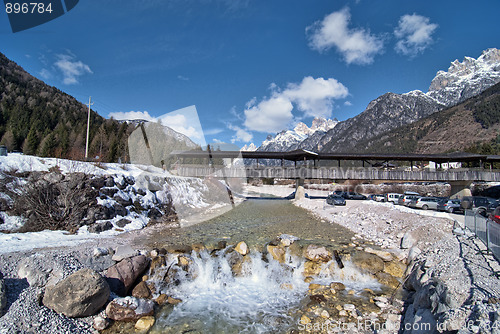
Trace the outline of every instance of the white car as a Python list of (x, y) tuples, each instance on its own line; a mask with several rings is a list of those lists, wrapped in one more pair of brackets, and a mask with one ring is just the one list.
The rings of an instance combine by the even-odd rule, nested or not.
[(388, 193), (384, 196), (386, 197), (385, 200), (387, 202), (392, 202), (396, 205), (399, 199), (399, 197), (403, 194), (397, 193)]

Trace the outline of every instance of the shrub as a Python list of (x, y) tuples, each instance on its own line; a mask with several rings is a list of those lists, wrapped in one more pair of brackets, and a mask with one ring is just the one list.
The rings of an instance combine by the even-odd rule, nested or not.
[(20, 232), (41, 231), (46, 229), (53, 230), (66, 230), (73, 233), (85, 223), (83, 220), (87, 213), (89, 207), (96, 201), (97, 191), (85, 183), (69, 182), (64, 182), (52, 183), (43, 179), (38, 181), (26, 183), (18, 192), (14, 201), (14, 206), (13, 210), (16, 214), (27, 218), (27, 222), (20, 230)]

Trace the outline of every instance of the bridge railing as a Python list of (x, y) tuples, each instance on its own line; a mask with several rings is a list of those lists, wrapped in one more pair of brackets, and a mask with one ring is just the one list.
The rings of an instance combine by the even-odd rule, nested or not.
[(440, 181), (444, 182), (455, 181), (480, 181), (500, 182), (500, 171), (493, 171), (482, 169), (462, 169), (438, 170), (387, 170), (374, 168), (354, 167), (255, 167), (240, 166), (220, 169), (205, 166), (197, 166), (183, 165), (178, 167), (176, 174), (182, 176), (203, 177), (211, 175), (215, 177), (239, 178), (243, 177), (264, 178), (315, 179), (328, 179), (347, 180), (351, 179), (364, 180), (394, 180), (417, 181)]
[(486, 246), (489, 252), (490, 250), (495, 257), (500, 263), (500, 225), (493, 221), (471, 210), (465, 210), (465, 227), (474, 233)]

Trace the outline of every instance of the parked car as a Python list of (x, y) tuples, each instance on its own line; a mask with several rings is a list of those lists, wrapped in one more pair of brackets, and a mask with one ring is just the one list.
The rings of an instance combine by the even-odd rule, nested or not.
[(414, 194), (409, 194), (405, 193), (399, 197), (397, 204), (400, 205), (408, 206), (409, 205), (411, 201), (415, 200), (415, 201), (419, 199), (421, 196), (417, 194), (413, 193)]
[(445, 211), (451, 213), (460, 212), (458, 211), (463, 211), (460, 205), (460, 199), (446, 199), (438, 202), (437, 210), (440, 211)]
[(493, 211), (492, 205), (488, 199), (489, 198), (478, 196), (466, 196), (468, 197), (463, 197), (460, 204), (462, 209), (465, 210), (471, 210), (474, 212), (484, 216), (485, 217), (491, 212)]
[(408, 206), (413, 208), (417, 208), (421, 209), (426, 210), (430, 209), (437, 210), (438, 203), (439, 199), (435, 197), (422, 197), (410, 202)]
[(343, 196), (345, 199), (362, 200), (366, 200), (367, 198), (366, 196), (356, 192), (345, 192), (344, 191)]
[(345, 193), (341, 190), (334, 190), (336, 191), (332, 191), (329, 195), (343, 196), (343, 193)]
[(374, 201), (381, 202), (385, 202), (386, 199), (384, 195), (380, 194), (373, 194), (368, 197), (368, 198)]
[(345, 199), (341, 196), (331, 194), (331, 195), (328, 196), (326, 200), (327, 204), (331, 205), (344, 206), (346, 205), (346, 203)]
[(387, 193), (385, 196), (385, 201), (387, 202), (391, 202), (395, 204), (398, 202), (399, 198), (402, 194), (398, 193)]
[(489, 219), (499, 224), (500, 224), (500, 206), (497, 206), (495, 210), (490, 214)]
[(489, 207), (492, 212), (496, 207), (498, 207), (500, 204), (500, 199), (490, 198), (492, 197), (486, 197), (490, 204)]

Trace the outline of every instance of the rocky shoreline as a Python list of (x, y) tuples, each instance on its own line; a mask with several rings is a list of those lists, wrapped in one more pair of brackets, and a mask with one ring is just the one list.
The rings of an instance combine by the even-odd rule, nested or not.
[(304, 199), (295, 201), (296, 205), (310, 210), (324, 219), (345, 226), (384, 249), (399, 252), (409, 266), (404, 281), (404, 288), (409, 293), (401, 312), (401, 322), (399, 326), (402, 333), (446, 333), (450, 332), (469, 333), (500, 333), (500, 264), (490, 255), (486, 254), (484, 245), (461, 228), (461, 224), (448, 214), (446, 218), (428, 216), (429, 212), (420, 212), (384, 203), (371, 202), (359, 203), (354, 202), (347, 215), (342, 208), (325, 208), (321, 201)]

